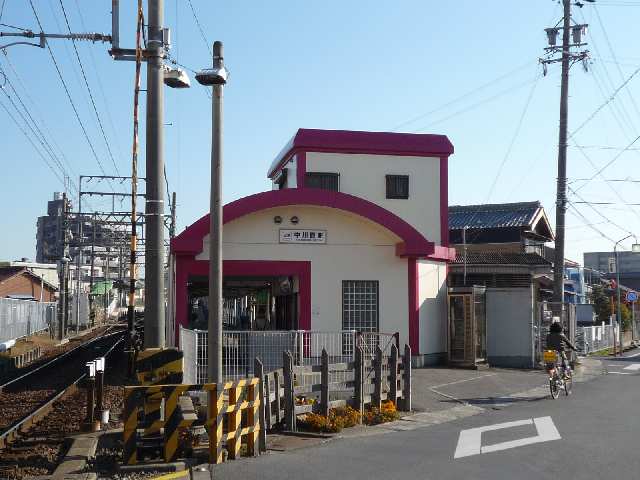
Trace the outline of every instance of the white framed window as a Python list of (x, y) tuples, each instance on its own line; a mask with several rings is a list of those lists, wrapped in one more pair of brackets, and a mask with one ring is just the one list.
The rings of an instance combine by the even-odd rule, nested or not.
[(343, 330), (355, 330), (361, 332), (378, 332), (379, 328), (379, 281), (375, 280), (342, 280), (342, 326)]

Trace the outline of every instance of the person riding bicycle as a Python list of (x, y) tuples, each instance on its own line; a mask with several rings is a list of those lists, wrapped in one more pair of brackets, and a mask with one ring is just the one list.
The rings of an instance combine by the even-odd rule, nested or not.
[(566, 362), (565, 345), (569, 347), (572, 351), (577, 351), (576, 348), (564, 334), (562, 326), (559, 322), (553, 322), (550, 326), (549, 333), (546, 338), (546, 345), (548, 350), (554, 350), (560, 354), (563, 369), (566, 369)]

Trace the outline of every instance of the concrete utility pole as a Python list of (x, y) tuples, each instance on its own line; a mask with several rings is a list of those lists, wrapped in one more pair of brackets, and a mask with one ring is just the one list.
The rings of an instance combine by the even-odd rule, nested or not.
[(57, 314), (58, 318), (58, 334), (57, 336), (60, 341), (64, 339), (67, 319), (67, 290), (68, 284), (67, 280), (68, 262), (68, 255), (67, 250), (68, 246), (67, 237), (68, 220), (67, 215), (68, 210), (66, 193), (63, 193), (62, 211), (61, 220), (61, 233), (59, 271), (59, 293), (58, 310)]
[(564, 263), (565, 241), (566, 190), (566, 170), (568, 115), (569, 62), (570, 58), (569, 44), (570, 34), (571, 8), (570, 0), (563, 0), (564, 14), (563, 23), (561, 75), (560, 114), (558, 153), (558, 166), (556, 208), (556, 232), (554, 266), (554, 283), (553, 302), (560, 303), (564, 302)]
[(145, 209), (147, 230), (146, 235), (147, 246), (145, 260), (145, 285), (144, 348), (165, 346), (164, 238), (164, 205), (165, 189), (163, 179), (164, 164), (163, 149), (163, 126), (164, 120), (163, 109), (164, 101), (163, 82), (164, 78), (163, 63), (164, 49), (163, 12), (163, 0), (149, 0), (148, 5), (147, 79), (146, 128), (146, 204)]
[[(560, 121), (559, 126), (558, 161), (557, 191), (556, 198), (556, 231), (554, 265), (554, 282), (553, 301), (558, 309), (564, 300), (564, 268), (565, 246), (565, 221), (567, 198), (567, 156), (569, 72), (572, 62), (579, 60), (585, 61), (588, 56), (588, 51), (583, 51), (576, 54), (571, 54), (571, 48), (584, 46), (581, 40), (587, 25), (571, 25), (571, 0), (562, 0), (563, 6), (563, 27), (546, 28), (549, 44), (545, 50), (549, 55), (561, 50), (561, 58), (546, 58), (540, 60), (546, 75), (547, 65), (551, 63), (561, 62)], [(556, 47), (556, 39), (560, 30), (562, 30), (562, 47)]]
[(196, 80), (203, 85), (213, 87), (212, 104), (212, 133), (211, 166), (210, 221), (209, 269), (208, 328), (208, 382), (221, 383), (223, 379), (222, 350), (222, 285), (223, 281), (222, 268), (222, 207), (221, 203), (222, 189), (222, 134), (223, 112), (223, 88), (227, 81), (228, 73), (224, 65), (222, 42), (216, 41), (213, 45), (213, 68), (196, 73)]

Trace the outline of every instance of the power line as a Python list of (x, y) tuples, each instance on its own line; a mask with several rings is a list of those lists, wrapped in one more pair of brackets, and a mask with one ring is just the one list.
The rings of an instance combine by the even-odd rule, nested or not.
[(535, 91), (540, 75), (538, 74), (533, 84), (526, 101), (513, 136), (496, 174), (487, 195), (485, 203), (488, 202), (498, 181), (503, 169), (511, 153), (516, 140), (520, 132), (522, 125)]
[(411, 133), (416, 133), (424, 130), (432, 126), (443, 122), (474, 109), (482, 105), (527, 86), (537, 81), (534, 79), (512, 86), (507, 89), (503, 90), (496, 94), (482, 100), (463, 109), (457, 111), (447, 116), (432, 122), (422, 127), (412, 131)]
[[(84, 68), (83, 64), (79, 55), (75, 40), (71, 39), (73, 48), (83, 77), (85, 86), (86, 86), (93, 109), (109, 155), (117, 175), (121, 175), (119, 171), (108, 140), (99, 114), (96, 105)], [(62, 0), (59, 0), (67, 28), (70, 35), (72, 32), (68, 17), (65, 9)]]
[(22, 132), (25, 137), (31, 144), (34, 149), (38, 154), (43, 161), (52, 172), (57, 179), (66, 187), (66, 183), (63, 178), (61, 178), (58, 172), (53, 167), (38, 148), (29, 135), (25, 129), (21, 126), (17, 120), (11, 113), (4, 103), (0, 102), (0, 105), (18, 128)]
[[(89, 47), (88, 51), (92, 66), (96, 74), (95, 76), (107, 116), (119, 155), (119, 158), (124, 158), (123, 151), (119, 139), (118, 131), (115, 127), (115, 125), (103, 86), (100, 73), (96, 63), (95, 57), (93, 53), (93, 49)], [(78, 15), (83, 31), (88, 31), (84, 19), (81, 8), (77, 0), (75, 0)]]
[(487, 88), (488, 87), (500, 82), (501, 80), (505, 79), (529, 66), (533, 62), (529, 61), (521, 65), (510, 71), (499, 76), (494, 79), (487, 82), (444, 104), (429, 111), (418, 115), (393, 127), (390, 131), (395, 131), (403, 127), (432, 114), (444, 109), (449, 106), (459, 102), (459, 101)]
[(623, 89), (640, 71), (640, 67), (639, 67), (633, 71), (633, 72), (619, 87), (615, 89), (611, 96), (602, 104), (590, 115), (575, 129), (569, 134), (568, 138), (572, 138), (579, 131), (588, 123), (605, 107), (614, 100), (619, 91)]
[(41, 130), (35, 121), (29, 110), (24, 103), (10, 80), (0, 67), (0, 72), (5, 76), (7, 83), (13, 92), (14, 95), (22, 107), (28, 118), (26, 118), (24, 113), (20, 110), (4, 87), (1, 90), (7, 98), (16, 111), (20, 116), (25, 124), (36, 138), (40, 144), (42, 148), (59, 168), (63, 176), (71, 176), (55, 153)]
[(212, 49), (211, 51), (211, 46), (207, 39), (203, 29), (199, 21), (198, 17), (194, 8), (191, 0), (188, 0), (189, 5), (194, 19), (198, 29), (200, 33), (200, 35), (208, 50), (211, 58), (213, 56)]
[[(594, 205), (590, 203), (585, 201), (583, 197), (581, 196), (574, 190), (570, 187), (567, 189), (574, 195), (583, 203), (585, 204), (599, 216), (608, 223), (626, 233), (630, 233), (626, 228), (618, 224), (602, 213), (597, 209), (596, 209)], [(576, 201), (571, 203), (577, 203)]]
[(599, 175), (607, 168), (620, 158), (620, 156), (624, 153), (640, 139), (640, 135), (638, 135), (622, 150), (608, 162), (602, 167), (598, 170), (596, 172), (593, 176), (589, 177), (586, 182), (577, 188), (576, 190), (580, 190), (590, 182), (597, 176)]
[(591, 229), (596, 232), (602, 237), (612, 242), (616, 242), (614, 240), (599, 229), (594, 226), (577, 208), (573, 203), (568, 203), (569, 209), (573, 209), (574, 213), (585, 222), (585, 226)]
[[(106, 172), (101, 162), (89, 137), (83, 122), (82, 122), (75, 104), (71, 96), (70, 92), (62, 74), (59, 66), (55, 58), (55, 56), (48, 42), (47, 43), (47, 48), (65, 92), (74, 112), (76, 118), (82, 130), (83, 134), (102, 173), (106, 176)], [(33, 4), (33, 0), (29, 0), (30, 5), (39, 27), (42, 32), (44, 30)]]

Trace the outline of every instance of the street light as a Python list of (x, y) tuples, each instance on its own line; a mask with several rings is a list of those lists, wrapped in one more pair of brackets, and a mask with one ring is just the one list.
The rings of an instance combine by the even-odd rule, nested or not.
[[(621, 304), (620, 276), (619, 261), (617, 248), (620, 243), (628, 238), (633, 237), (635, 241), (632, 245), (631, 251), (634, 253), (640, 252), (640, 245), (637, 238), (634, 234), (630, 234), (625, 237), (617, 241), (614, 246), (614, 251), (616, 275), (616, 292), (617, 296), (616, 313), (616, 319), (619, 331), (618, 334), (618, 347), (619, 355), (622, 356), (623, 350), (623, 342), (622, 321), (620, 308)], [(615, 348), (614, 350), (614, 356), (615, 354)]]
[(195, 77), (198, 82), (205, 86), (212, 86), (212, 133), (211, 166), (210, 217), (209, 270), (208, 355), (209, 361), (207, 371), (208, 381), (212, 383), (222, 383), (222, 376), (222, 242), (221, 174), (222, 170), (222, 112), (223, 88), (228, 78), (228, 70), (224, 67), (222, 42), (216, 40), (213, 45), (213, 68), (203, 70), (197, 73)]

